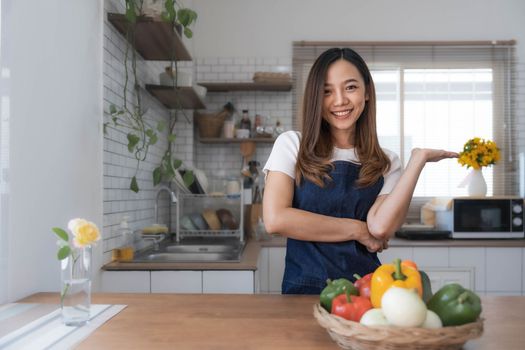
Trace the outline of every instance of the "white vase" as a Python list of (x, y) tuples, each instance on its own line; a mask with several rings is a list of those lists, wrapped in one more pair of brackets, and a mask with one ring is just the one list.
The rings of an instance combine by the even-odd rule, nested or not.
[(470, 175), (470, 178), (468, 186), (468, 192), (469, 196), (478, 197), (482, 197), (486, 196), (487, 190), (487, 185), (482, 173), (481, 169), (473, 169)]

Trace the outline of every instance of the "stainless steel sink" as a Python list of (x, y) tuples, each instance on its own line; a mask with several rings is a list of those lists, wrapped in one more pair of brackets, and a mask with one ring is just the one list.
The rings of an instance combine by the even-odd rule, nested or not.
[(150, 254), (146, 254), (138, 257), (133, 261), (140, 262), (239, 262), (242, 254), (214, 253), (152, 253)]
[(205, 245), (194, 245), (185, 244), (181, 245), (175, 245), (167, 246), (166, 251), (170, 253), (192, 254), (199, 253), (205, 253), (209, 254), (214, 253), (235, 253), (242, 249), (242, 247), (238, 245), (211, 245), (213, 244)]
[(197, 240), (199, 239), (177, 244), (171, 243), (166, 243), (160, 246), (158, 250), (149, 249), (135, 255), (133, 262), (223, 262), (240, 262), (245, 243), (237, 240), (222, 240), (218, 241), (208, 240)]

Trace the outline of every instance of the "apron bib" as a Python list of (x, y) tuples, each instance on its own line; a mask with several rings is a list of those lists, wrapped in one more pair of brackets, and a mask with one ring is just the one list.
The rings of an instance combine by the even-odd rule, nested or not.
[[(282, 294), (319, 294), (326, 285), (327, 278), (334, 279), (344, 277), (354, 282), (353, 274), (365, 275), (375, 270), (380, 264), (376, 253), (369, 253), (365, 246), (354, 240), (334, 243), (305, 241), (288, 238), (282, 289)], [(334, 217), (355, 219), (365, 221), (369, 210), (375, 201), (383, 185), (384, 180), (382, 176), (375, 184), (365, 188), (357, 188), (354, 184), (359, 175), (360, 165), (346, 161), (334, 161), (334, 169), (329, 173), (333, 181), (326, 181), (324, 189), (304, 178), (300, 186), (295, 187), (293, 202), (293, 207), (315, 213)]]

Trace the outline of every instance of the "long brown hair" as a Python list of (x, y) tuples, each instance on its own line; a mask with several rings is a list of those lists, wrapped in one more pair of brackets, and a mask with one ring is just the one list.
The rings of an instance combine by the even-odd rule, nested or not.
[(334, 166), (331, 162), (334, 146), (330, 131), (330, 126), (323, 118), (322, 112), (324, 95), (324, 87), (327, 73), (329, 66), (339, 59), (343, 59), (354, 65), (360, 73), (364, 80), (368, 97), (363, 111), (356, 123), (355, 140), (355, 149), (361, 165), (357, 186), (364, 187), (372, 185), (390, 168), (390, 161), (379, 145), (376, 128), (376, 104), (375, 89), (371, 74), (364, 60), (354, 51), (348, 48), (332, 48), (321, 54), (314, 63), (310, 71), (306, 84), (303, 100), (303, 127), (296, 166), (296, 183), (300, 184), (303, 177), (322, 187), (324, 186), (324, 181), (330, 179), (329, 173)]

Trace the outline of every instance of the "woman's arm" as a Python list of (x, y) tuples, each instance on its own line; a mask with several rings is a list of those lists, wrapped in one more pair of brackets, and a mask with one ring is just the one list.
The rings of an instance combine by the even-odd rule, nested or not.
[(457, 158), (458, 154), (454, 152), (450, 152), (442, 150), (415, 148), (412, 152), (411, 156), (403, 174), (394, 188), (391, 193), (379, 196), (370, 210), (367, 217), (367, 222), (369, 231), (375, 238), (386, 240), (390, 238), (396, 230), (400, 228), (405, 219), (412, 196), (419, 176), (426, 162), (436, 162), (448, 158)]
[(386, 246), (386, 242), (371, 236), (365, 222), (358, 220), (331, 217), (293, 208), (292, 203), (294, 191), (294, 180), (286, 174), (275, 171), (268, 171), (263, 199), (263, 216), (266, 230), (270, 233), (278, 233), (284, 236), (296, 239), (303, 240), (323, 242), (335, 242), (353, 240), (357, 240), (367, 247), (368, 251), (380, 251)]

